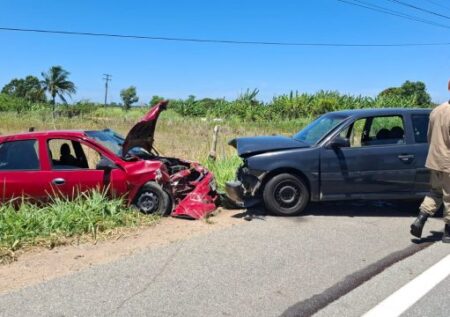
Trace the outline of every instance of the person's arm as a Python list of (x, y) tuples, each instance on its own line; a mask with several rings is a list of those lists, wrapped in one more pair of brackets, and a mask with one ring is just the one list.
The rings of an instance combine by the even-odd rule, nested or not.
[(445, 122), (445, 130), (443, 134), (444, 141), (447, 146), (450, 146), (450, 118), (446, 117)]
[(432, 131), (433, 126), (434, 122), (434, 114), (433, 111), (430, 115), (429, 123), (428, 128), (427, 136), (428, 140), (428, 144), (430, 144), (431, 143)]
[[(447, 116), (450, 112), (446, 109), (448, 111), (442, 111), (439, 114), (438, 122), (439, 126), (438, 128), (440, 129), (442, 136), (443, 145), (449, 147), (450, 147), (450, 118)], [(436, 120), (430, 120), (430, 122), (434, 122)]]

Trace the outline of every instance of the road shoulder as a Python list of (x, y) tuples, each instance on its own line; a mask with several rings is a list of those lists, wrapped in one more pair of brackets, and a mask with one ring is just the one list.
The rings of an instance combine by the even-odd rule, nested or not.
[(171, 218), (164, 218), (158, 224), (148, 227), (125, 231), (123, 235), (110, 240), (58, 247), (51, 250), (43, 248), (36, 248), (21, 255), (17, 261), (6, 265), (0, 265), (0, 295), (9, 292), (25, 287), (44, 282), (80, 271), (90, 267), (107, 263), (150, 249), (161, 247), (168, 244), (188, 239), (214, 231), (245, 223), (243, 220), (232, 216), (240, 212), (236, 210), (221, 210), (215, 216), (207, 220), (194, 221)]

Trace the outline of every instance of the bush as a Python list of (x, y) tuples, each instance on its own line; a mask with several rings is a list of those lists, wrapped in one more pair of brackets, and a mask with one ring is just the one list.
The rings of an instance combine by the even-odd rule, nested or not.
[[(316, 117), (327, 112), (348, 109), (395, 107), (431, 107), (430, 103), (425, 104), (414, 95), (400, 95), (383, 93), (374, 98), (365, 96), (356, 96), (341, 94), (336, 91), (322, 91), (312, 94), (294, 92), (274, 97), (270, 102), (266, 103), (257, 100), (258, 90), (247, 90), (235, 100), (216, 99), (206, 98), (197, 100), (195, 96), (190, 96), (186, 99), (171, 100), (170, 109), (182, 116), (195, 117), (201, 117), (224, 118), (228, 119), (235, 118), (245, 121), (290, 120), (295, 119)], [(124, 116), (123, 107), (109, 105), (107, 108), (102, 104), (85, 101), (81, 101), (71, 105), (57, 105), (56, 110), (56, 115), (67, 117), (78, 116), (86, 114), (97, 117), (123, 116), (129, 118), (139, 117), (147, 111), (149, 107), (131, 107), (130, 113)], [(50, 110), (51, 106), (47, 104), (38, 104), (0, 93), (0, 111), (14, 111), (18, 112), (44, 110)], [(162, 97), (154, 96), (152, 102), (157, 102)]]
[(34, 111), (49, 108), (48, 104), (44, 103), (33, 103), (22, 98), (15, 97), (5, 94), (0, 94), (0, 112), (10, 111), (14, 111), (18, 113), (21, 113), (25, 111)]
[(359, 96), (343, 95), (335, 91), (320, 91), (314, 94), (293, 92), (275, 97), (268, 103), (259, 102), (256, 98), (258, 90), (252, 91), (248, 90), (234, 101), (228, 101), (224, 99), (205, 99), (197, 100), (192, 96), (185, 100), (172, 100), (170, 107), (182, 116), (201, 117), (230, 118), (238, 118), (245, 121), (286, 120), (315, 117), (327, 112), (348, 109), (374, 108), (393, 107), (429, 107), (433, 104), (419, 104), (414, 96), (407, 96), (381, 95), (375, 98), (363, 96)]

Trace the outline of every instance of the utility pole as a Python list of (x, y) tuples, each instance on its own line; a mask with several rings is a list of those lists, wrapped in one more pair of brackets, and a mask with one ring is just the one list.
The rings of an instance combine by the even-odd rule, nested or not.
[(108, 74), (103, 74), (103, 80), (105, 80), (105, 96), (104, 105), (106, 108), (107, 104), (108, 87), (109, 80), (110, 82), (111, 80), (112, 75)]

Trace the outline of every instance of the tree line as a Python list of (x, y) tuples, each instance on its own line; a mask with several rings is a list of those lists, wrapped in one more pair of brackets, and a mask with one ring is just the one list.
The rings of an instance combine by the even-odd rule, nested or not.
[[(41, 80), (33, 75), (29, 75), (24, 78), (14, 78), (2, 88), (1, 93), (9, 96), (23, 99), (31, 103), (50, 103), (54, 112), (57, 104), (57, 98), (64, 104), (68, 104), (67, 98), (77, 93), (77, 89), (74, 83), (69, 80), (70, 72), (59, 66), (53, 66), (47, 71), (41, 73)], [(124, 108), (127, 110), (135, 103), (139, 100), (135, 86), (131, 86), (120, 91), (120, 95), (122, 99)], [(47, 99), (47, 94), (51, 98)]]
[[(170, 108), (182, 116), (228, 118), (234, 117), (245, 120), (256, 121), (260, 120), (291, 119), (316, 116), (331, 111), (346, 109), (377, 108), (386, 107), (431, 107), (433, 103), (424, 83), (419, 81), (405, 81), (401, 86), (384, 89), (375, 97), (347, 95), (334, 91), (321, 91), (311, 94), (294, 91), (274, 97), (268, 102), (264, 102), (258, 99), (259, 89), (252, 90), (248, 89), (234, 100), (227, 100), (223, 98), (207, 98), (197, 99), (194, 95), (184, 99), (172, 99)], [(53, 66), (46, 72), (41, 72), (41, 79), (31, 75), (24, 78), (14, 79), (4, 86), (0, 95), (0, 111), (16, 110), (20, 112), (41, 107), (50, 107), (54, 113), (57, 107), (73, 114), (90, 112), (102, 107), (102, 104), (82, 101), (68, 105), (67, 98), (75, 94), (77, 89), (74, 83), (69, 80), (70, 73), (60, 66)], [(126, 110), (130, 109), (139, 100), (135, 86), (132, 86), (121, 90), (120, 94), (123, 104), (110, 103), (109, 106), (119, 106)], [(152, 105), (165, 98), (158, 96), (154, 96), (148, 105)]]

